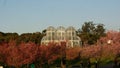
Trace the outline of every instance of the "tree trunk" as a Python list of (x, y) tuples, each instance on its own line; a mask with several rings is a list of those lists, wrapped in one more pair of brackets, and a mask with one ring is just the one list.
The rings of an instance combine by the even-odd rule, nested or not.
[(61, 68), (66, 68), (66, 64), (63, 63), (63, 61), (61, 61)]
[(18, 67), (14, 67), (16, 68), (20, 68), (20, 66), (16, 66)]
[(27, 68), (29, 68), (29, 64), (27, 64)]

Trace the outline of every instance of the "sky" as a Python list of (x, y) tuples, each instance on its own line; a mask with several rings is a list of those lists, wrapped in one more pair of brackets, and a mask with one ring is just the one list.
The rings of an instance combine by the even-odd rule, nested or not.
[(83, 22), (93, 21), (93, 23), (97, 24), (101, 23), (104, 24), (106, 29), (109, 30), (119, 30), (120, 26), (120, 0), (0, 0), (0, 31), (5, 32), (16, 32), (20, 34), (23, 33), (41, 32), (45, 29), (50, 26), (58, 27), (59, 26), (63, 26), (67, 28), (68, 26), (72, 26), (75, 27), (76, 30), (80, 28), (85, 23)]

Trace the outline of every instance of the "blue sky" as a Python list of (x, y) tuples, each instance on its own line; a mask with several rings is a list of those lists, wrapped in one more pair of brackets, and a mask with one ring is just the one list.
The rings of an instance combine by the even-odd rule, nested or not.
[(113, 30), (118, 30), (120, 27), (120, 0), (0, 0), (0, 31), (5, 32), (16, 32), (20, 34), (23, 33), (31, 32), (35, 32), (39, 31), (40, 32), (49, 26), (53, 26), (55, 27), (62, 26), (66, 27), (71, 26), (75, 27), (76, 29), (81, 28), (82, 24), (87, 21), (92, 21), (95, 23), (100, 23), (104, 24), (106, 29)]

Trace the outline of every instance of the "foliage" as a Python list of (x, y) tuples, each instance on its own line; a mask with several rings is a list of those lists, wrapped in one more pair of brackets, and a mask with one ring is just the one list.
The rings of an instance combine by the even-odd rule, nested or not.
[(80, 48), (74, 47), (76, 48), (68, 48), (66, 51), (66, 59), (69, 60), (74, 60), (76, 58), (80, 58), (80, 53), (82, 49)]
[[(98, 39), (97, 42), (97, 43), (90, 46), (77, 47), (71, 48), (67, 48), (66, 46), (66, 42), (56, 43), (53, 42), (48, 44), (49, 45), (42, 45), (36, 44), (36, 43), (31, 41), (27, 42), (22, 42), (18, 44), (17, 45), (17, 40), (12, 39), (8, 42), (4, 42), (0, 43), (0, 65), (15, 66), (13, 67), (20, 68), (22, 66), (26, 66), (26, 68), (29, 68), (30, 63), (31, 64), (35, 64), (35, 67), (38, 68), (43, 68), (43, 66), (48, 65), (48, 66), (53, 65), (62, 65), (59, 63), (61, 63), (63, 59), (66, 61), (70, 62), (71, 63), (66, 63), (67, 66), (69, 66), (69, 64), (81, 63), (83, 61), (87, 62), (88, 61), (90, 60), (91, 63), (95, 63), (97, 60), (100, 63), (106, 63), (112, 61), (117, 57), (120, 57), (120, 32), (114, 31), (108, 31), (104, 37), (100, 37), (99, 41)], [(1, 33), (0, 36), (5, 34)], [(110, 41), (110, 42), (107, 41), (111, 40)], [(56, 64), (57, 63), (58, 63), (60, 64)]]
[(82, 26), (82, 28), (77, 31), (78, 35), (81, 39), (84, 45), (85, 44), (86, 45), (87, 44), (92, 45), (90, 44), (95, 44), (99, 38), (105, 35), (105, 29), (103, 24), (100, 24), (96, 25), (92, 22), (85, 22)]
[[(37, 54), (38, 50), (37, 52), (37, 46), (35, 44), (31, 43), (26, 43), (28, 44), (22, 43), (18, 45), (17, 46), (15, 41), (12, 41), (10, 42), (5, 45), (5, 43), (2, 45), (0, 45), (1, 46), (0, 53), (1, 51), (0, 55), (2, 55), (1, 59), (4, 59), (4, 61), (0, 61), (1, 62), (9, 66), (13, 66), (17, 67), (21, 66), (25, 64), (29, 64), (35, 61)], [(4, 51), (3, 49), (4, 47)]]
[(16, 40), (18, 38), (18, 34), (16, 33), (6, 33), (0, 32), (0, 43), (5, 42), (7, 43), (11, 40)]
[(29, 43), (27, 42), (32, 42), (39, 45), (41, 42), (42, 37), (46, 34), (38, 32), (34, 33), (24, 33), (20, 35), (19, 35), (16, 33), (6, 33), (0, 32), (0, 43), (7, 42), (5, 43), (9, 43), (10, 40), (16, 40), (17, 44), (20, 44), (22, 42)]
[(25, 33), (21, 34), (17, 40), (18, 40), (18, 43), (23, 42), (27, 42), (25, 43), (32, 42), (38, 44), (40, 44), (41, 40), (44, 35), (44, 34), (39, 33), (41, 32), (37, 32), (35, 33)]

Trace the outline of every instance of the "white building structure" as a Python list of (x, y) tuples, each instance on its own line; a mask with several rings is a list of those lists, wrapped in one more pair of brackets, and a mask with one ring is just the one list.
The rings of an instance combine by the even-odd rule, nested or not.
[(55, 28), (51, 26), (47, 28), (46, 31), (46, 36), (43, 37), (41, 41), (41, 45), (42, 44), (48, 45), (49, 42), (52, 42), (59, 43), (63, 41), (67, 43), (65, 44), (69, 47), (71, 47), (80, 46), (81, 40), (76, 34), (76, 32), (75, 28), (71, 26), (66, 29), (62, 26), (59, 26), (59, 27), (55, 29)]

